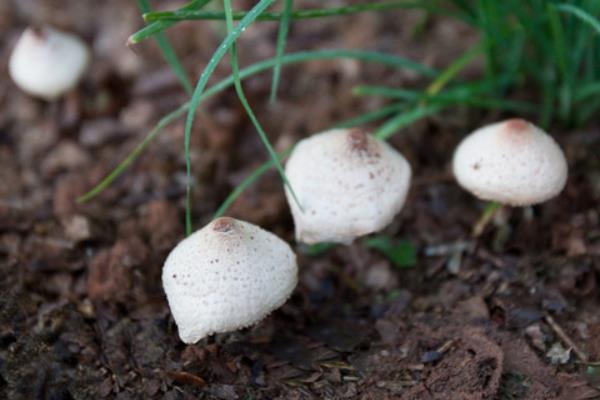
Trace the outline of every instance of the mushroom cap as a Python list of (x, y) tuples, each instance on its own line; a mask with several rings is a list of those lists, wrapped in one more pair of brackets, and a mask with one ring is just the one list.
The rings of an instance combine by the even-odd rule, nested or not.
[(513, 206), (526, 206), (543, 202), (555, 196), (562, 191), (566, 183), (568, 168), (564, 153), (552, 137), (534, 125), (522, 119), (512, 119), (485, 126), (468, 135), (458, 146), (453, 156), (453, 173), (461, 186), (479, 198)]
[(297, 240), (308, 244), (324, 242), (350, 243), (357, 237), (380, 230), (389, 224), (404, 205), (408, 191), (411, 175), (411, 168), (405, 158), (388, 144), (358, 129), (335, 129), (314, 135), (299, 142), (294, 149), (286, 165), (286, 175), (302, 207), (302, 211), (286, 187), (286, 194), (294, 220)]
[(273, 234), (249, 223), (225, 217), (217, 219), (180, 242), (171, 252), (165, 262), (162, 274), (163, 286), (182, 341), (189, 344), (194, 343), (208, 335), (236, 330), (256, 323), (287, 300), (297, 283), (297, 268), (295, 255), (286, 243)]
[(55, 99), (76, 85), (88, 65), (89, 59), (89, 53), (85, 44), (76, 36), (47, 27), (42, 28), (29, 28), (25, 30), (19, 39), (10, 57), (9, 66), (9, 73), (14, 82), (24, 91), (32, 95), (49, 100)]

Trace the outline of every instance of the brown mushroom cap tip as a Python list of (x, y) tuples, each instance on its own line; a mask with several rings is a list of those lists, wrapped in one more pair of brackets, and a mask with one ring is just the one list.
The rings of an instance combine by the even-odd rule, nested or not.
[(212, 227), (214, 231), (224, 233), (228, 232), (234, 229), (234, 225), (235, 223), (233, 219), (228, 217), (220, 217), (214, 221)]
[(352, 149), (356, 151), (366, 151), (368, 148), (368, 137), (365, 131), (360, 129), (356, 128), (348, 131), (347, 136), (348, 141)]
[(531, 126), (530, 123), (523, 119), (518, 118), (514, 118), (508, 120), (504, 122), (504, 126), (506, 131), (512, 133), (523, 133), (531, 130)]
[(45, 40), (47, 37), (47, 32), (43, 26), (39, 25), (32, 25), (30, 28), (34, 36), (40, 40)]

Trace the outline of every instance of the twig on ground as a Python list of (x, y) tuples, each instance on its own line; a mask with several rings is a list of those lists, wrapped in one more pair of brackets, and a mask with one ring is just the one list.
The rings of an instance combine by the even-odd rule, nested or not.
[(552, 317), (552, 315), (546, 314), (545, 319), (552, 329), (560, 338), (564, 343), (566, 345), (573, 350), (573, 351), (582, 362), (587, 363), (588, 361), (588, 357), (571, 339)]

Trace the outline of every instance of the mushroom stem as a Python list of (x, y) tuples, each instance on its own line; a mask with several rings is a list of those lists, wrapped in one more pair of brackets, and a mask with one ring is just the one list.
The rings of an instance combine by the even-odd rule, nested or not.
[(534, 218), (533, 206), (529, 206), (523, 208), (523, 218), (528, 222), (532, 221)]
[(502, 204), (495, 202), (488, 202), (487, 206), (481, 214), (477, 221), (473, 226), (472, 231), (472, 237), (477, 238), (481, 235), (489, 223), (496, 214), (502, 207)]

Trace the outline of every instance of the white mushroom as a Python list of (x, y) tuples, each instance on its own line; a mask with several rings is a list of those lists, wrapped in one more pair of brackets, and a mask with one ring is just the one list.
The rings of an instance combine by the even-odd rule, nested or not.
[(287, 300), (297, 283), (297, 268), (295, 256), (288, 244), (271, 233), (249, 223), (225, 217), (219, 218), (180, 242), (169, 255), (163, 267), (162, 280), (170, 308), (178, 327), (180, 339), (186, 343), (194, 343), (208, 335), (236, 330), (256, 323)]
[(89, 53), (85, 44), (76, 36), (47, 27), (43, 28), (29, 28), (25, 30), (19, 39), (11, 55), (9, 63), (9, 73), (14, 82), (24, 91), (32, 95), (49, 100), (55, 99), (76, 85), (87, 67), (89, 59)]
[(302, 208), (302, 210), (287, 189), (286, 193), (294, 219), (297, 240), (307, 243), (329, 242), (350, 243), (357, 237), (380, 230), (389, 224), (404, 205), (408, 190), (411, 176), (411, 168), (405, 158), (388, 144), (358, 129), (336, 129), (314, 135), (299, 142), (292, 153), (286, 165), (286, 174)]
[(564, 154), (552, 137), (534, 125), (522, 119), (512, 119), (482, 127), (465, 138), (456, 149), (453, 160), (453, 172), (459, 184), (479, 198), (513, 206), (526, 206), (543, 202), (555, 196), (562, 191), (566, 183), (568, 168)]

